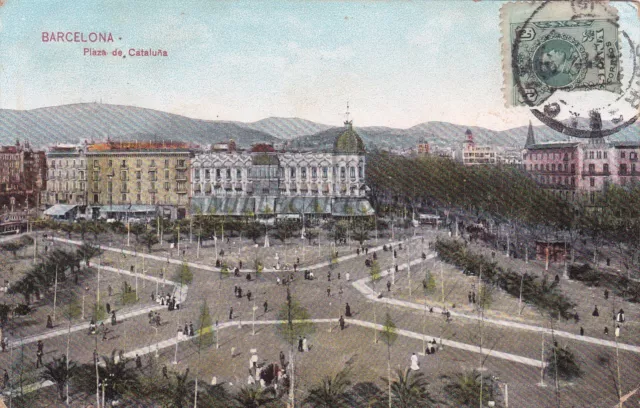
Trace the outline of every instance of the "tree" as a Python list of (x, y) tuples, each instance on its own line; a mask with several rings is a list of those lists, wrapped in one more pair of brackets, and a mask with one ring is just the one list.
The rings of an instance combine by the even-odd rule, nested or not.
[(313, 241), (314, 240), (318, 238), (320, 232), (319, 230), (314, 228), (315, 229), (309, 229), (305, 230), (305, 236), (308, 241), (309, 245), (312, 245)]
[(87, 221), (83, 220), (77, 220), (79, 221), (71, 225), (74, 232), (79, 233), (81, 236), (81, 240), (84, 241), (86, 233), (89, 232), (89, 224)]
[(150, 252), (151, 252), (153, 245), (158, 244), (159, 240), (156, 234), (150, 231), (149, 231), (145, 233), (140, 237), (140, 242), (147, 247), (149, 253)]
[(200, 309), (199, 324), (200, 327), (199, 334), (201, 345), (205, 347), (210, 347), (214, 342), (213, 324), (209, 309), (206, 301), (203, 301)]
[(284, 245), (287, 239), (291, 238), (299, 228), (299, 223), (295, 221), (291, 220), (286, 220), (278, 222), (278, 223), (274, 237), (281, 241)]
[(387, 347), (388, 367), (387, 366), (388, 372), (387, 376), (388, 378), (388, 392), (389, 406), (391, 407), (392, 398), (391, 381), (391, 363), (390, 365), (391, 354), (390, 353), (392, 344), (394, 343), (398, 335), (396, 326), (391, 317), (388, 311), (386, 313), (382, 331), (381, 336), (383, 340)]
[(373, 260), (370, 267), (369, 272), (372, 283), (375, 291), (375, 285), (381, 278), (381, 273), (380, 266), (377, 260)]
[(567, 347), (557, 346), (559, 347), (554, 347), (547, 353), (547, 364), (546, 371), (549, 375), (556, 376), (556, 366), (557, 368), (557, 373), (558, 377), (566, 381), (570, 381), (574, 379), (582, 376), (582, 371), (573, 353)]
[(482, 388), (482, 403), (486, 405), (489, 401), (491, 397), (493, 385), (492, 377), (484, 376), (481, 381), (481, 374), (476, 370), (471, 370), (460, 373), (456, 373), (453, 377), (447, 376), (442, 376), (447, 382), (444, 388), (445, 391), (451, 399), (457, 406), (464, 407), (473, 408), (477, 407), (480, 400), (481, 390)]
[(175, 277), (174, 276), (175, 281), (180, 283), (181, 284), (186, 284), (188, 285), (192, 283), (193, 279), (193, 274), (190, 269), (186, 261), (185, 260), (177, 269)]
[(425, 275), (425, 279), (423, 279), (423, 289), (425, 296), (435, 293), (436, 289), (437, 289), (435, 280), (432, 273), (430, 271), (426, 271)]
[(77, 257), (84, 260), (88, 265), (91, 259), (102, 254), (102, 250), (98, 247), (87, 242), (83, 242), (81, 246), (77, 248), (76, 253)]
[(491, 307), (493, 299), (493, 287), (485, 283), (481, 283), (479, 288), (478, 295), (478, 307), (479, 307), (485, 310)]
[(359, 227), (353, 231), (351, 235), (353, 239), (357, 241), (362, 246), (364, 242), (369, 239), (368, 231), (365, 229), (361, 227)]
[(1, 249), (12, 253), (15, 259), (16, 257), (17, 259), (17, 252), (25, 246), (23, 244), (22, 246), (19, 242), (15, 242), (11, 241), (12, 242), (7, 242), (1, 245)]
[(175, 373), (176, 380), (170, 388), (171, 392), (171, 406), (177, 408), (181, 408), (190, 406), (190, 392), (187, 381), (189, 371), (188, 367), (183, 374)]
[[(396, 369), (395, 378), (391, 383), (391, 398), (394, 407), (402, 408), (425, 407), (433, 407), (436, 401), (432, 398), (427, 390), (428, 383), (424, 373), (420, 372), (415, 373), (408, 368), (404, 372), (400, 369)], [(389, 378), (383, 378), (383, 381), (389, 385)]]
[(94, 236), (94, 240), (97, 241), (98, 239), (98, 235), (106, 231), (106, 229), (102, 222), (96, 221), (92, 222), (89, 222), (87, 226), (88, 232), (92, 233)]
[(67, 357), (63, 354), (61, 357), (55, 358), (55, 356), (51, 362), (45, 364), (45, 369), (41, 374), (41, 380), (50, 381), (54, 383), (58, 391), (60, 400), (65, 400), (65, 396), (64, 391), (67, 384), (74, 375), (77, 368), (75, 362), (71, 361), (67, 365)]
[(351, 385), (351, 381), (349, 380), (350, 372), (349, 368), (344, 368), (333, 376), (325, 376), (320, 383), (311, 388), (307, 397), (304, 402), (314, 407), (327, 408), (349, 407), (349, 402), (345, 399), (347, 388)]
[(265, 234), (265, 228), (260, 224), (256, 222), (251, 222), (246, 225), (245, 232), (246, 236), (254, 242), (254, 244), (258, 242), (256, 241)]
[(274, 400), (275, 392), (272, 387), (262, 388), (255, 386), (244, 386), (234, 395), (234, 399), (242, 408), (258, 408)]

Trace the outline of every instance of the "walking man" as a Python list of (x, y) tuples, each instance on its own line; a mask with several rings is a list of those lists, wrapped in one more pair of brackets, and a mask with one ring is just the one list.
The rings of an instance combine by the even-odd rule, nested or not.
[(135, 358), (136, 364), (136, 368), (140, 370), (142, 370), (142, 362), (141, 358), (137, 353)]
[(341, 330), (344, 330), (345, 325), (345, 321), (343, 316), (341, 315), (339, 319), (339, 322)]
[(195, 335), (194, 330), (194, 328), (192, 322), (190, 322), (189, 325), (189, 334), (190, 336), (194, 336)]
[(247, 292), (247, 297), (248, 301), (251, 301), (252, 294), (250, 290), (248, 291)]
[(268, 310), (268, 303), (266, 299), (264, 303), (263, 302), (264, 313), (266, 314)]
[(108, 314), (111, 313), (111, 307), (109, 303), (107, 301), (106, 306), (106, 311)]
[(346, 303), (345, 310), (345, 314), (347, 317), (351, 317), (352, 316), (351, 313), (351, 309), (349, 303)]
[(229, 320), (232, 320), (233, 318), (233, 308), (231, 305), (229, 312)]
[(349, 281), (350, 281), (350, 274), (348, 271), (346, 274), (346, 280)]
[(164, 366), (163, 364), (162, 373), (164, 379), (169, 379), (167, 372), (167, 368), (165, 364)]
[(299, 336), (298, 341), (298, 350), (299, 352), (303, 352), (303, 340), (301, 336)]
[(112, 288), (110, 284), (108, 287), (108, 296), (111, 297), (112, 295)]
[(386, 285), (388, 289), (388, 292), (390, 292), (391, 286), (391, 282), (389, 281), (387, 281)]
[(42, 349), (38, 348), (37, 355), (36, 368), (39, 368), (40, 365), (43, 365), (43, 363), (42, 359), (43, 353)]
[(279, 354), (280, 362), (280, 363), (283, 369), (285, 366), (285, 356), (283, 352), (281, 350), (280, 352), (280, 356)]
[(331, 291), (330, 287), (327, 287), (327, 296), (330, 297), (331, 295)]

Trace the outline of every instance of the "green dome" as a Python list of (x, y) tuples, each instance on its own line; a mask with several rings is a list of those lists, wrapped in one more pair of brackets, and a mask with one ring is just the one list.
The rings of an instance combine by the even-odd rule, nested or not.
[(339, 154), (365, 154), (365, 147), (363, 142), (359, 135), (353, 130), (352, 126), (349, 122), (347, 129), (336, 138), (334, 145), (334, 153)]

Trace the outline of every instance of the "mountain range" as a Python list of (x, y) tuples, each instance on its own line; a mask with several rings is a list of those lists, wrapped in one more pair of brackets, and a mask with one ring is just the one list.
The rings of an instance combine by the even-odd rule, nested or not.
[[(0, 145), (14, 144), (17, 139), (30, 142), (33, 147), (41, 148), (58, 143), (76, 143), (85, 140), (182, 140), (204, 145), (235, 139), (238, 146), (245, 148), (259, 142), (288, 145), (292, 148), (319, 150), (331, 149), (336, 136), (345, 128), (326, 125), (303, 119), (272, 117), (249, 123), (229, 121), (216, 121), (196, 119), (160, 111), (138, 107), (97, 103), (81, 103), (26, 110), (16, 110), (0, 109)], [(528, 125), (500, 131), (478, 127), (431, 121), (405, 129), (371, 126), (354, 128), (362, 138), (367, 148), (394, 149), (405, 149), (414, 147), (421, 139), (438, 146), (459, 146), (465, 138), (465, 130), (471, 130), (477, 144), (518, 148), (523, 147), (527, 135)], [(538, 126), (533, 128), (537, 142), (567, 140), (567, 137), (545, 126)], [(638, 140), (640, 129), (637, 123), (613, 135), (610, 140)]]

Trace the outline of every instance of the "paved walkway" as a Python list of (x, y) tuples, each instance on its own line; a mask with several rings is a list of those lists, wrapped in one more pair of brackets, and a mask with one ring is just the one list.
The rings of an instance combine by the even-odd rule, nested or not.
[[(85, 322), (78, 324), (72, 325), (70, 329), (61, 324), (61, 328), (49, 330), (39, 334), (24, 337), (9, 342), (9, 347), (12, 348), (59, 336), (66, 335), (70, 332), (76, 332), (89, 329), (89, 322)], [(139, 278), (165, 283), (174, 287), (172, 295), (179, 299), (179, 303), (183, 305), (186, 301), (188, 292), (188, 286), (179, 284), (175, 282), (158, 278), (138, 274), (125, 270), (107, 266), (100, 266), (101, 270), (132, 276), (138, 275)], [(121, 321), (141, 315), (147, 314), (151, 311), (166, 309), (167, 306), (159, 305), (135, 308), (117, 315), (117, 320)], [(110, 321), (107, 317), (106, 322)]]
[[(513, 354), (495, 351), (488, 349), (455, 341), (442, 339), (440, 345), (463, 350), (539, 368), (543, 367), (543, 362)], [(134, 359), (137, 355), (142, 356), (148, 354), (154, 353), (159, 350), (171, 347), (176, 347), (176, 344), (194, 339), (188, 336), (176, 335), (176, 337), (130, 351), (124, 354), (125, 358)], [(219, 324), (217, 330), (240, 326), (263, 325), (270, 325), (286, 323), (284, 320), (261, 320), (259, 321), (231, 321)], [(344, 320), (347, 324), (383, 331), (383, 325), (355, 319), (348, 318)], [(436, 336), (418, 333), (401, 329), (396, 329), (398, 335), (423, 341), (436, 338)], [(23, 387), (25, 393), (36, 391), (40, 389), (54, 385), (51, 381), (44, 381)], [(326, 323), (338, 323), (338, 319), (332, 318), (327, 319), (311, 319), (303, 322), (312, 322), (317, 324)], [(6, 396), (10, 395), (12, 391), (9, 390), (2, 393)], [(209, 330), (215, 331), (216, 327), (210, 326)], [(438, 353), (445, 351), (443, 347)]]
[[(352, 283), (354, 288), (369, 300), (401, 307), (424, 311), (426, 305), (395, 299), (381, 297), (371, 288), (366, 284), (371, 281), (371, 277), (365, 277)], [(516, 329), (524, 330), (548, 334), (552, 335), (552, 330), (548, 328), (520, 323), (507, 320), (488, 318), (484, 317), (483, 322), (504, 326)], [(557, 330), (553, 330), (553, 335), (589, 343), (615, 348), (617, 342), (586, 336), (582, 336), (564, 331)], [(450, 311), (451, 317), (457, 317), (474, 320), (482, 320), (480, 316)], [(621, 343), (617, 343), (619, 349), (633, 352), (640, 353), (640, 347), (633, 345)], [(381, 272), (380, 277), (387, 276), (392, 273), (391, 268)], [(434, 313), (442, 313), (443, 309), (439, 307), (432, 306)], [(420, 264), (424, 260), (420, 259), (410, 261), (410, 265)], [(407, 268), (407, 262), (398, 266), (398, 270), (402, 270)], [(427, 256), (427, 260), (433, 259), (437, 256), (433, 253)]]
[[(127, 250), (122, 248), (115, 248), (101, 245), (100, 249), (112, 252), (117, 252), (122, 254), (131, 255), (178, 265), (181, 265), (185, 262), (179, 259), (143, 253), (136, 251)], [(220, 268), (198, 263), (186, 262), (189, 267), (215, 272), (220, 272)], [(329, 266), (330, 261), (324, 261), (302, 268), (308, 270), (315, 270)], [(58, 237), (54, 237), (53, 240), (69, 244), (80, 246), (83, 242)], [(353, 253), (338, 257), (338, 264), (351, 259), (357, 258), (358, 254)], [(273, 273), (280, 272), (293, 272), (293, 270), (283, 271), (285, 270), (277, 270), (273, 268), (264, 268), (263, 272)], [(381, 251), (383, 246), (378, 246), (369, 248), (369, 252), (376, 252)], [(250, 273), (255, 272), (254, 269), (240, 269), (240, 273)], [(395, 246), (406, 241), (394, 241), (384, 245), (391, 245)], [(408, 241), (416, 240), (422, 238), (422, 236), (408, 237)]]

